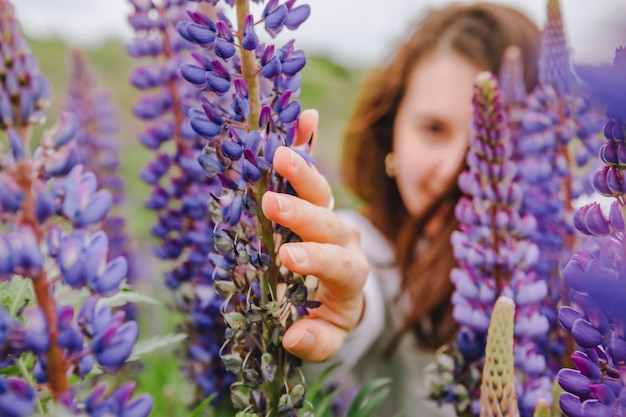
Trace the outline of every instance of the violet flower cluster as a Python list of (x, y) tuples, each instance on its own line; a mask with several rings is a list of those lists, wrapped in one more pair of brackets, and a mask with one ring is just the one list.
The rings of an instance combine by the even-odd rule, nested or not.
[(103, 88), (98, 88), (96, 78), (84, 53), (77, 49), (71, 51), (69, 74), (64, 110), (73, 114), (78, 120), (78, 130), (75, 138), (78, 156), (78, 163), (95, 175), (98, 188), (108, 190), (113, 198), (111, 212), (115, 211), (116, 215), (110, 214), (105, 217), (102, 228), (109, 240), (108, 261), (121, 256), (127, 260), (127, 271), (126, 278), (130, 284), (135, 278), (130, 238), (126, 230), (124, 217), (120, 213), (122, 209), (125, 196), (124, 185), (119, 173), (119, 163), (120, 145), (117, 133), (119, 128), (116, 110), (107, 91)]
[[(297, 98), (301, 82), (299, 73), (306, 61), (303, 51), (296, 49), (293, 39), (282, 46), (260, 43), (255, 26), (261, 26), (273, 37), (284, 29), (295, 29), (309, 16), (309, 5), (298, 5), (292, 0), (281, 3), (277, 0), (267, 2), (260, 17), (255, 19), (250, 12), (247, 0), (225, 1), (235, 8), (236, 26), (220, 11), (213, 17), (197, 12), (190, 14), (192, 20), (179, 23), (178, 30), (184, 38), (204, 48), (205, 53), (194, 56), (196, 63), (181, 66), (182, 77), (203, 91), (199, 105), (189, 112), (191, 127), (207, 142), (198, 160), (213, 183), (210, 205), (215, 226), (212, 232), (212, 249), (209, 255), (213, 267), (212, 276), (214, 287), (225, 300), (223, 306), (228, 327), (221, 353), (226, 367), (238, 376), (238, 381), (231, 386), (231, 401), (236, 408), (252, 415), (283, 416), (295, 415), (304, 405), (304, 386), (296, 371), (298, 362), (282, 348), (282, 336), (291, 323), (317, 304), (309, 300), (304, 278), (281, 267), (277, 258), (277, 248), (281, 243), (298, 239), (292, 232), (270, 223), (259, 209), (259, 200), (265, 191), (270, 190), (294, 193), (289, 184), (274, 173), (272, 166), (274, 152), (281, 145), (291, 146), (295, 138), (296, 124), (301, 108)], [(284, 289), (284, 295), (279, 299), (279, 287)], [(293, 148), (310, 160), (309, 156), (300, 150)], [(217, 6), (220, 1), (210, 1), (211, 5)]]
[[(591, 109), (591, 101), (579, 92), (570, 66), (570, 56), (558, 0), (549, 0), (547, 7), (547, 21), (542, 33), (538, 66), (539, 84), (525, 99), (522, 105), (523, 109), (512, 118), (516, 126), (513, 132), (515, 139), (515, 159), (520, 166), (519, 179), (524, 188), (524, 199), (522, 212), (532, 214), (537, 220), (538, 227), (531, 237), (540, 249), (540, 257), (535, 269), (548, 282), (551, 297), (547, 301), (545, 310), (552, 313), (550, 319), (552, 324), (556, 322), (555, 313), (559, 304), (564, 302), (563, 287), (559, 272), (563, 264), (577, 244), (577, 237), (571, 224), (572, 202), (582, 195), (592, 193), (588, 174), (593, 168), (600, 145), (601, 116)], [(546, 347), (546, 354), (556, 367), (560, 366), (559, 358), (563, 354), (562, 341), (557, 334), (554, 344)]]
[[(111, 193), (98, 189), (95, 175), (79, 164), (79, 151), (75, 139), (78, 128), (76, 118), (69, 113), (62, 114), (54, 128), (43, 133), (36, 149), (31, 153), (30, 133), (32, 126), (43, 121), (45, 107), (49, 98), (49, 87), (19, 29), (12, 6), (7, 0), (0, 0), (0, 131), (5, 139), (0, 154), (0, 278), (6, 288), (17, 288), (12, 298), (4, 299), (0, 311), (0, 366), (5, 376), (0, 377), (0, 415), (25, 416), (35, 411), (45, 412), (43, 400), (48, 396), (72, 412), (96, 416), (108, 413), (117, 416), (142, 417), (148, 415), (153, 401), (146, 395), (131, 399), (134, 383), (122, 386), (107, 398), (103, 387), (83, 397), (79, 384), (70, 387), (70, 376), (75, 375), (83, 379), (96, 367), (113, 372), (119, 369), (130, 354), (138, 334), (137, 323), (125, 320), (123, 311), (113, 311), (98, 300), (115, 293), (126, 276), (127, 264), (123, 257), (107, 260), (109, 241), (101, 226), (112, 203)], [(76, 312), (74, 306), (60, 303), (60, 295), (71, 290), (86, 290), (91, 294)], [(26, 301), (32, 298), (35, 305)]]
[[(498, 296), (503, 295), (513, 299), (517, 306), (515, 316), (515, 364), (520, 372), (518, 376), (518, 396), (523, 414), (532, 413), (536, 399), (549, 397), (551, 379), (546, 377), (546, 360), (537, 349), (538, 341), (547, 334), (549, 322), (539, 307), (547, 294), (547, 284), (532, 269), (538, 258), (538, 247), (528, 238), (537, 225), (533, 216), (520, 214), (523, 197), (521, 186), (516, 182), (517, 166), (512, 160), (513, 146), (506, 116), (495, 77), (488, 73), (481, 73), (476, 80), (474, 99), (474, 127), (467, 158), (468, 169), (459, 176), (459, 185), (465, 196), (460, 199), (455, 211), (460, 223), (460, 230), (453, 233), (452, 244), (459, 267), (452, 270), (451, 278), (456, 288), (452, 297), (454, 318), (461, 326), (457, 336), (458, 347), (467, 364), (476, 361), (479, 368), (483, 358), (486, 335), (493, 306)], [(469, 390), (469, 394), (476, 407), (479, 393)]]
[(582, 233), (600, 240), (599, 248), (593, 251), (581, 249), (573, 255), (563, 271), (564, 278), (572, 292), (572, 306), (564, 306), (559, 311), (559, 321), (570, 334), (579, 348), (571, 357), (576, 369), (563, 368), (558, 375), (558, 382), (565, 392), (560, 395), (559, 404), (568, 417), (626, 415), (626, 388), (624, 378), (626, 374), (626, 310), (624, 302), (626, 298), (625, 230), (624, 217), (626, 204), (624, 182), (626, 163), (624, 144), (626, 129), (626, 48), (617, 48), (613, 68), (585, 69), (580, 74), (596, 94), (607, 103), (607, 120), (604, 130), (606, 140), (600, 151), (600, 157), (604, 165), (595, 171), (593, 178), (594, 187), (599, 194), (615, 199), (606, 213), (598, 203), (592, 203), (578, 209), (574, 216), (574, 225)]
[(127, 46), (127, 51), (135, 58), (144, 60), (132, 72), (130, 79), (132, 85), (143, 92), (141, 99), (133, 108), (133, 114), (148, 125), (138, 140), (146, 147), (154, 152), (154, 157), (141, 171), (140, 178), (152, 187), (151, 195), (145, 202), (146, 207), (156, 213), (156, 221), (151, 230), (158, 243), (154, 253), (158, 258), (168, 262), (169, 269), (165, 274), (165, 284), (175, 292), (175, 308), (185, 315), (182, 331), (188, 335), (188, 341), (183, 348), (182, 372), (197, 388), (195, 403), (215, 394), (214, 403), (229, 398), (229, 387), (236, 377), (226, 369), (219, 355), (226, 327), (220, 312), (222, 300), (213, 289), (212, 282), (214, 267), (207, 256), (213, 249), (213, 234), (214, 223), (209, 212), (208, 201), (213, 193), (215, 180), (208, 178), (198, 160), (205, 142), (190, 126), (188, 114), (191, 105), (198, 103), (199, 90), (181, 77), (180, 66), (204, 57), (199, 55), (194, 44), (180, 36), (175, 26), (189, 20), (188, 10), (193, 15), (196, 4), (181, 0), (159, 2), (132, 0), (134, 10), (128, 19), (137, 34)]

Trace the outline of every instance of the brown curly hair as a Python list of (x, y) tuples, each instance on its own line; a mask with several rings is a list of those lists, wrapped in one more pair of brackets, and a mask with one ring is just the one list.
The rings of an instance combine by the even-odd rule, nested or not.
[[(523, 61), (526, 87), (529, 92), (537, 83), (537, 63), (540, 40), (540, 30), (529, 18), (517, 10), (501, 5), (483, 2), (472, 4), (453, 4), (447, 7), (430, 11), (418, 24), (412, 36), (401, 45), (385, 65), (370, 72), (365, 80), (344, 133), (342, 155), (342, 176), (347, 186), (364, 203), (366, 216), (378, 227), (395, 247), (397, 263), (402, 275), (402, 293), (410, 295), (411, 305), (403, 332), (414, 329), (422, 346), (436, 348), (452, 339), (456, 330), (450, 300), (453, 288), (448, 276), (455, 263), (450, 242), (450, 234), (459, 226), (452, 213), (461, 193), (455, 181), (450, 184), (443, 198), (433, 202), (421, 218), (412, 218), (403, 203), (394, 178), (385, 175), (384, 158), (392, 149), (394, 119), (405, 94), (410, 74), (423, 56), (439, 48), (449, 48), (477, 67), (498, 74), (505, 49), (514, 44), (520, 49)], [(417, 242), (424, 239), (426, 227), (436, 215), (440, 219), (443, 213), (446, 219), (442, 228), (430, 239), (427, 250), (417, 257), (416, 248)]]

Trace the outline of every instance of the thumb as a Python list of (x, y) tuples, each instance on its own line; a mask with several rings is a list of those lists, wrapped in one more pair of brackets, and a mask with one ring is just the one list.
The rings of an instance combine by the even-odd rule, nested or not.
[(304, 318), (292, 324), (283, 337), (283, 347), (292, 354), (306, 361), (313, 362), (322, 362), (333, 358), (339, 351), (347, 336), (346, 330), (340, 328), (322, 319), (314, 319)]

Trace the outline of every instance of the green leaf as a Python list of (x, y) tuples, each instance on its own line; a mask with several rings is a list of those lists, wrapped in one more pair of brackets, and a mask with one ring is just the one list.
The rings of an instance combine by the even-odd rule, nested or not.
[(323, 395), (321, 390), (324, 383), (331, 373), (340, 366), (340, 362), (325, 369), (323, 373), (308, 387), (306, 396), (308, 401), (314, 404), (318, 396)]
[(0, 376), (9, 376), (20, 375), (20, 370), (13, 366), (9, 366), (0, 370)]
[(2, 294), (2, 303), (11, 316), (15, 317), (18, 310), (26, 303), (32, 303), (34, 296), (31, 280), (18, 275), (13, 275), (9, 281), (0, 281), (0, 294)]
[(208, 397), (203, 400), (198, 406), (194, 408), (189, 417), (200, 417), (202, 413), (206, 408), (210, 406), (211, 403), (216, 396), (217, 394), (214, 393)]
[(315, 417), (332, 417), (333, 415), (331, 405), (332, 407), (332, 401), (337, 395), (344, 387), (342, 384), (334, 389), (330, 392), (320, 396), (318, 400), (312, 404)]
[(111, 307), (111, 308), (125, 305), (129, 303), (135, 304), (142, 303), (152, 304), (154, 305), (159, 304), (159, 301), (147, 295), (134, 291), (121, 291), (110, 297), (102, 298), (98, 301), (103, 305)]
[[(375, 380), (374, 380), (362, 387), (355, 398), (347, 414), (348, 417), (364, 417), (369, 414), (365, 414), (366, 409), (369, 413), (373, 413), (389, 394), (390, 390), (389, 388), (381, 389), (392, 382), (390, 378), (380, 378)], [(382, 392), (385, 395), (381, 395)]]
[(48, 401), (45, 414), (36, 414), (35, 417), (81, 417), (86, 415), (82, 413), (77, 414), (69, 410), (64, 406), (53, 401)]
[(134, 347), (133, 351), (127, 361), (137, 360), (140, 356), (164, 348), (169, 347), (178, 343), (187, 338), (186, 334), (179, 333), (177, 334), (173, 334), (157, 336), (147, 340), (137, 342)]

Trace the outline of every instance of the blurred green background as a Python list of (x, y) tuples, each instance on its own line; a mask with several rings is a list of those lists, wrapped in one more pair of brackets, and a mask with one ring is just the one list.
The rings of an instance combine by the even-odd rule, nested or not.
[[(126, 199), (123, 207), (140, 274), (137, 290), (158, 300), (156, 305), (145, 304), (139, 305), (140, 341), (157, 336), (175, 333), (182, 317), (168, 307), (173, 295), (163, 285), (163, 273), (167, 268), (166, 264), (151, 255), (150, 248), (154, 242), (149, 232), (155, 218), (152, 212), (144, 208), (143, 201), (149, 196), (150, 188), (139, 179), (139, 173), (153, 154), (136, 140), (146, 125), (132, 115), (131, 108), (138, 100), (140, 92), (132, 87), (128, 80), (131, 69), (138, 63), (127, 54), (121, 41), (111, 41), (92, 49), (83, 50), (100, 87), (108, 91), (118, 111), (121, 175), (125, 182)], [(324, 57), (307, 55), (307, 64), (301, 73), (303, 81), (300, 98), (303, 109), (314, 108), (320, 112), (320, 125), (315, 156), (319, 169), (329, 180), (334, 190), (337, 207), (350, 207), (354, 201), (339, 183), (338, 164), (342, 131), (363, 76), (359, 71), (349, 70)], [(190, 415), (186, 405), (193, 394), (193, 388), (179, 373), (179, 356), (174, 345), (142, 356), (141, 361), (128, 367), (122, 375), (106, 377), (112, 385), (130, 379), (138, 382), (137, 393), (151, 392), (155, 401), (152, 417), (174, 417)], [(40, 70), (52, 84), (52, 100), (44, 129), (49, 127), (56, 121), (64, 103), (69, 72), (70, 48), (60, 40), (44, 40), (30, 39), (31, 50), (39, 62)], [(213, 410), (205, 410), (205, 415), (215, 415)]]

